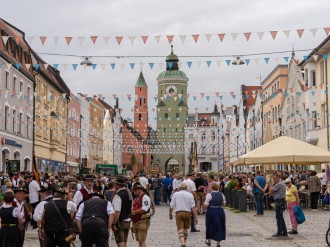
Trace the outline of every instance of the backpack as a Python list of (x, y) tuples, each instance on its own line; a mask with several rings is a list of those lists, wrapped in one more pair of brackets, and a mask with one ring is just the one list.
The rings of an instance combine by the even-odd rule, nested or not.
[(305, 220), (305, 217), (302, 209), (301, 206), (297, 205), (294, 208), (294, 212), (296, 219), (298, 223), (298, 224), (302, 224)]

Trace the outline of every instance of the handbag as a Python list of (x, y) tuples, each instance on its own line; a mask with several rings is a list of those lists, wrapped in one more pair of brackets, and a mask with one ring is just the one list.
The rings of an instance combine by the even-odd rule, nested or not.
[(330, 204), (329, 203), (329, 193), (326, 193), (326, 194), (323, 199), (323, 203), (326, 205)]
[(296, 219), (298, 223), (298, 224), (302, 224), (305, 220), (305, 216), (303, 212), (302, 207), (298, 205), (294, 206), (294, 212)]

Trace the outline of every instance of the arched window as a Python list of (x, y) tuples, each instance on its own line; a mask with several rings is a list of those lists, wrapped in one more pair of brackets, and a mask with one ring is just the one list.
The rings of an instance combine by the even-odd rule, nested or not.
[(142, 119), (142, 114), (139, 114), (139, 121), (143, 120)]

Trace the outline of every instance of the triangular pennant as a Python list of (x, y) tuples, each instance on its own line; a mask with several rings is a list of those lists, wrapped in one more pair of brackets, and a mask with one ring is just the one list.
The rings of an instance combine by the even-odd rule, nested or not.
[(193, 34), (192, 36), (195, 42), (196, 43), (197, 43), (199, 36), (199, 34)]
[(130, 41), (132, 45), (133, 45), (136, 38), (136, 36), (129, 36), (128, 38)]
[(313, 28), (315, 29), (309, 29), (313, 36), (314, 37), (315, 37), (317, 30), (317, 28)]
[(15, 64), (16, 69), (19, 70), (20, 69), (22, 64), (20, 63), (16, 63), (18, 64)]
[(133, 71), (135, 64), (135, 63), (130, 63), (130, 66)]
[(57, 70), (59, 65), (60, 64), (53, 64), (53, 67)]
[(251, 32), (246, 32), (248, 33), (244, 33), (244, 35), (247, 41), (249, 41), (251, 34)]
[(47, 70), (49, 65), (50, 64), (44, 64), (45, 69)]
[(259, 65), (260, 60), (261, 59), (257, 58), (255, 59), (254, 60), (255, 64), (258, 65)]
[(299, 38), (301, 38), (304, 32), (304, 29), (299, 29), (295, 30), (297, 31)]
[(318, 55), (316, 54), (312, 56), (315, 61), (317, 61), (318, 57)]
[(33, 66), (36, 71), (38, 71), (38, 70), (40, 66), (39, 64), (34, 64)]
[(207, 66), (210, 67), (212, 61), (206, 61)]
[(97, 64), (93, 64), (91, 65), (93, 69), (94, 70), (95, 70), (97, 66)]
[(94, 44), (95, 44), (98, 37), (99, 36), (92, 36), (90, 37), (93, 43)]
[(276, 36), (278, 32), (279, 31), (270, 31), (271, 37), (272, 35), (273, 40), (275, 40)]
[(71, 45), (70, 44), (72, 40), (72, 37), (66, 36), (65, 38), (67, 45)]
[(55, 45), (57, 45), (59, 41), (59, 37), (54, 37), (52, 38)]
[(234, 42), (235, 42), (238, 35), (238, 33), (231, 33), (232, 38)]
[(42, 44), (43, 45), (44, 45), (47, 38), (46, 36), (40, 36), (39, 38)]
[(64, 69), (66, 71), (68, 67), (68, 64), (62, 64), (62, 66)]
[(17, 45), (19, 44), (22, 38), (22, 36), (15, 36), (14, 38)]
[(141, 36), (143, 42), (145, 45), (148, 39), (148, 36)]
[(264, 59), (267, 65), (268, 63), (270, 58), (268, 57), (264, 58)]
[(279, 59), (280, 58), (277, 57), (273, 58), (276, 64), (279, 64)]
[(330, 27), (326, 27), (325, 29), (324, 27), (324, 30), (327, 36), (328, 34), (329, 36), (330, 28)]
[(287, 30), (283, 31), (283, 32), (287, 38), (289, 38), (291, 31), (292, 30)]
[(221, 42), (223, 42), (225, 35), (225, 33), (221, 33), (219, 34), (218, 35), (218, 36)]
[(168, 65), (169, 69), (172, 69), (173, 63), (174, 62), (167, 62), (167, 67)]
[(101, 69), (104, 71), (106, 67), (106, 64), (101, 64)]
[(211, 96), (206, 96), (207, 101), (209, 101), (210, 97)]
[(118, 45), (120, 45), (122, 41), (123, 37), (121, 36), (117, 36), (115, 37)]
[(205, 94), (206, 93), (200, 93), (201, 97), (203, 98)]
[(80, 45), (83, 45), (85, 38), (86, 37), (77, 37), (78, 41)]
[(213, 35), (209, 34), (205, 34), (205, 37), (208, 42), (210, 42), (211, 36)]
[(324, 60), (327, 60), (328, 54), (324, 53), (322, 56)]
[(72, 64), (73, 70), (76, 71), (78, 64)]
[(304, 55), (303, 57), (305, 61), (307, 61), (309, 57), (308, 55)]
[(228, 66), (230, 65), (231, 61), (232, 60), (229, 59), (225, 60)]
[(284, 57), (282, 58), (286, 61), (284, 62), (287, 62), (289, 61), (289, 57)]
[(104, 36), (103, 39), (106, 45), (108, 44), (110, 37), (106, 36)]
[(148, 63), (151, 70), (152, 68), (153, 70), (154, 64), (155, 63)]
[(156, 43), (158, 44), (161, 37), (160, 35), (155, 35), (157, 36), (154, 36)]
[[(25, 64), (26, 69), (29, 70), (30, 70), (31, 64)], [(0, 67), (1, 69), (1, 65)]]
[(216, 62), (218, 66), (219, 68), (221, 64), (221, 60), (216, 60)]
[(191, 68), (192, 62), (190, 61), (188, 61), (187, 64), (189, 68)]
[(262, 40), (264, 33), (265, 32), (259, 32), (257, 33), (260, 40)]
[(183, 45), (185, 42), (185, 38), (186, 40), (187, 35), (179, 35), (180, 39)]
[(26, 39), (29, 44), (33, 44), (32, 43), (34, 39), (34, 36), (27, 36)]
[(110, 64), (112, 69), (114, 70), (116, 65), (116, 63), (112, 63)]
[(164, 67), (165, 62), (164, 64), (164, 62), (160, 62), (159, 64), (158, 62), (159, 69), (163, 69)]
[(2, 36), (2, 39), (5, 45), (6, 45), (9, 38), (9, 36)]
[(250, 59), (245, 59), (246, 66), (247, 65), (249, 65), (250, 61)]
[(196, 63), (199, 69), (201, 67), (201, 63), (203, 62), (200, 61), (196, 61)]
[(174, 36), (175, 35), (168, 35), (166, 36), (169, 43), (171, 44), (173, 40)]

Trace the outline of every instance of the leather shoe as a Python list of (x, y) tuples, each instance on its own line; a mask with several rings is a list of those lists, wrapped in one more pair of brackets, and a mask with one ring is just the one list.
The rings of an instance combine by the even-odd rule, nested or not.
[(291, 234), (298, 234), (298, 232), (297, 231), (292, 229), (292, 230), (287, 233)]
[(192, 229), (191, 232), (200, 232), (200, 230), (194, 229)]
[(211, 242), (210, 242), (206, 240), (205, 239), (205, 243), (207, 246), (211, 246)]
[(284, 235), (278, 233), (273, 235), (271, 236), (273, 237), (280, 237)]

